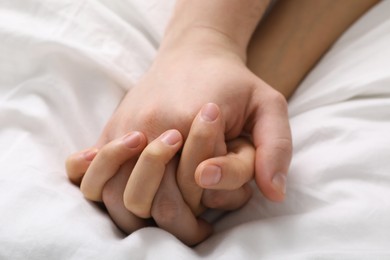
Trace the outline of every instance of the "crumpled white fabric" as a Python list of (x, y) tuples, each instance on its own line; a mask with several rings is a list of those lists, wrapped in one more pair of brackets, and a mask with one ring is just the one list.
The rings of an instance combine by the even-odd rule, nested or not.
[(77, 188), (68, 182), (64, 168), (64, 160), (69, 153), (93, 144), (107, 120), (127, 89), (131, 88), (149, 66), (155, 54), (174, 1), (140, 0), (55, 0), (1, 0), (0, 6), (0, 259), (301, 259), (390, 259), (390, 47), (390, 1), (383, 1), (350, 28), (308, 76), (290, 101), (290, 115), (295, 150), (288, 181), (287, 198), (283, 204), (268, 203), (258, 191), (247, 206), (217, 221), (215, 235), (195, 248), (188, 248), (170, 234), (156, 228), (145, 228), (125, 237), (99, 208), (84, 199)]

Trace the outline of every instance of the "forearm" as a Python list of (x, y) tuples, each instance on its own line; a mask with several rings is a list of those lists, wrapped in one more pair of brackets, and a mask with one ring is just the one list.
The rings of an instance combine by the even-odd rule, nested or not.
[(315, 1), (311, 0), (280, 0), (275, 6), (269, 15), (258, 27), (251, 41), (248, 51), (248, 65), (251, 70), (261, 78), (280, 92), (288, 99), (305, 76), (314, 66), (317, 62), (328, 49), (347, 28), (379, 0), (319, 0)]
[(248, 42), (264, 12), (268, 6), (270, 0), (177, 0), (173, 15), (166, 31), (162, 44), (161, 49), (186, 41), (196, 44), (213, 44), (213, 41), (221, 39), (229, 44), (233, 51), (237, 52), (243, 59), (245, 59)]

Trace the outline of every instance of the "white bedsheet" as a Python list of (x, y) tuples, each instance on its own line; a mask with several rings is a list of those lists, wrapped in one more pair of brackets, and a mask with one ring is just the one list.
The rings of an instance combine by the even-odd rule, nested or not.
[(142, 0), (1, 0), (0, 5), (0, 259), (308, 259), (390, 259), (390, 1), (383, 1), (356, 23), (335, 45), (305, 80), (290, 102), (290, 114), (295, 150), (288, 182), (287, 199), (282, 205), (266, 202), (259, 193), (242, 209), (225, 217), (216, 224), (216, 234), (194, 249), (188, 248), (171, 235), (156, 228), (145, 228), (125, 237), (119, 232), (108, 216), (92, 203), (85, 200), (77, 188), (68, 182), (64, 169), (64, 160), (69, 153), (93, 144), (113, 110), (124, 94), (148, 67), (154, 55), (174, 1)]

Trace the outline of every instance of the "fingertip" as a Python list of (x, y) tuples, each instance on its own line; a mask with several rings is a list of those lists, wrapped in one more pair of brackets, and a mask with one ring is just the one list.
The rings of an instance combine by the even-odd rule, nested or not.
[(146, 219), (151, 217), (151, 205), (140, 204), (132, 201), (129, 201), (126, 196), (125, 194), (124, 197), (124, 204), (125, 208), (136, 216), (140, 218)]
[(234, 190), (240, 188), (254, 177), (254, 163), (255, 159), (254, 154), (255, 154), (253, 146), (246, 142), (242, 142), (238, 140), (236, 143), (230, 144), (229, 142), (229, 151), (227, 155), (211, 158), (200, 163), (195, 172), (195, 182), (201, 187), (206, 189), (225, 190)]
[(97, 148), (90, 148), (85, 150), (74, 153), (68, 156), (65, 162), (65, 166), (67, 170), (67, 172), (71, 172), (75, 170), (80, 170), (85, 169), (84, 164), (85, 166), (85, 162), (89, 162), (93, 160), (97, 153)]
[(183, 140), (183, 138), (181, 134), (178, 130), (174, 129), (172, 129), (163, 133), (160, 137), (162, 142), (167, 145), (172, 146), (173, 146), (179, 143)]
[(273, 176), (272, 180), (272, 184), (274, 189), (280, 193), (281, 195), (285, 196), (286, 192), (286, 178), (287, 180), (286, 174), (281, 173), (277, 173)]
[(96, 202), (100, 202), (102, 201), (102, 197), (98, 194), (94, 191), (96, 190), (90, 188), (90, 187), (82, 184), (85, 182), (81, 182), (80, 189), (80, 190), (85, 198), (88, 200), (94, 201)]
[(291, 157), (291, 149), (287, 141), (283, 141), (285, 142), (280, 142), (274, 145), (272, 143), (256, 149), (256, 153), (255, 172), (255, 177), (256, 183), (259, 188), (265, 197), (272, 201), (276, 202), (280, 202), (284, 201), (286, 195), (287, 179), (287, 173), (290, 165)]
[(279, 139), (278, 142), (271, 142), (263, 145), (256, 149), (255, 174), (256, 183), (259, 188), (265, 197), (274, 202), (280, 202), (284, 201), (286, 194), (287, 178), (287, 174), (290, 164), (292, 151), (290, 139)]
[(197, 172), (195, 177), (197, 184), (203, 188), (209, 188), (219, 184), (221, 180), (222, 176), (222, 170), (220, 166), (211, 164), (212, 165), (203, 165), (201, 166), (199, 171), (195, 171)]
[(258, 187), (264, 196), (271, 201), (276, 202), (282, 202), (285, 200), (287, 187), (287, 175), (283, 173), (277, 173), (268, 178), (259, 178), (257, 174), (255, 179)]
[(81, 180), (88, 168), (91, 162), (95, 157), (98, 152), (98, 148), (90, 148), (85, 150), (77, 152), (71, 155), (66, 159), (65, 163), (65, 167), (67, 175), (71, 182), (72, 182), (78, 185), (80, 184)]
[(88, 149), (88, 150), (83, 153), (83, 156), (86, 161), (91, 162), (96, 156), (98, 152), (98, 149), (93, 147), (93, 148)]
[(219, 107), (214, 103), (206, 103), (201, 109), (201, 110), (200, 114), (202, 119), (207, 122), (213, 122), (218, 118), (220, 111), (219, 112)]
[(122, 141), (125, 146), (126, 147), (130, 149), (143, 148), (146, 144), (146, 138), (143, 133), (136, 131), (129, 133), (123, 137)]

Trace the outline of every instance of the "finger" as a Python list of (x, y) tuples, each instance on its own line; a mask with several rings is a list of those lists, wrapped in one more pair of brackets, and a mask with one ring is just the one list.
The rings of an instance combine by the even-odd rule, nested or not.
[[(223, 137), (223, 123), (220, 115), (220, 111), (218, 106), (212, 103), (210, 103), (203, 106), (201, 110), (194, 120), (182, 152), (177, 177), (178, 184), (184, 199), (186, 202), (196, 215), (202, 211), (202, 208), (200, 203), (202, 195), (203, 189), (196, 184), (194, 176), (197, 166), (203, 161), (215, 155), (216, 150), (217, 148), (217, 139)], [(222, 142), (218, 142), (219, 143), (225, 144), (224, 140), (222, 139)], [(218, 147), (218, 151), (223, 148)], [(227, 147), (224, 145), (225, 151)]]
[(71, 181), (72, 182), (77, 185), (80, 185), (82, 179), (84, 175), (98, 151), (98, 149), (96, 148), (89, 148), (89, 149), (78, 152), (73, 154), (68, 157), (65, 164), (66, 170), (68, 177)]
[(150, 218), (150, 211), (154, 197), (159, 187), (164, 174), (166, 165), (178, 151), (181, 147), (183, 142), (181, 134), (176, 130), (168, 130), (148, 145), (141, 154), (137, 162), (127, 183), (123, 199), (127, 209), (136, 215), (143, 218)]
[(103, 201), (106, 207), (109, 214), (113, 221), (121, 230), (127, 234), (129, 234), (139, 229), (148, 225), (148, 221), (144, 219), (139, 218), (127, 210), (123, 202), (123, 195), (126, 185), (126, 183), (132, 171), (128, 170), (133, 168), (136, 160), (131, 160), (123, 165), (117, 173), (106, 184), (103, 189), (102, 196)]
[(197, 167), (195, 174), (196, 183), (201, 187), (206, 189), (227, 190), (233, 190), (238, 189), (254, 177), (255, 151), (253, 146), (246, 138), (239, 138), (228, 143), (228, 154), (225, 156), (217, 157), (206, 160)]
[(274, 90), (271, 94), (263, 95), (263, 99), (260, 104), (262, 104), (256, 116), (252, 134), (254, 139), (254, 143), (256, 148), (255, 179), (257, 184), (264, 196), (273, 201), (283, 201), (286, 193), (286, 178), (292, 155), (292, 140), (289, 122), (287, 104), (286, 99), (279, 93)]
[(95, 201), (101, 201), (102, 190), (107, 181), (114, 176), (122, 164), (128, 160), (138, 155), (145, 146), (146, 144), (146, 138), (141, 132), (132, 132), (121, 138), (112, 141), (101, 148), (89, 167), (81, 183), (80, 188), (86, 198)]
[(174, 161), (169, 163), (169, 164), (163, 178), (159, 189), (153, 202), (152, 211), (152, 215), (158, 226), (174, 235), (183, 242), (188, 245), (191, 246), (195, 245), (206, 239), (212, 232), (212, 226), (202, 219), (197, 219), (190, 208), (186, 204), (177, 185), (175, 178), (176, 165)]
[(228, 190), (205, 190), (202, 197), (202, 204), (208, 208), (222, 210), (236, 210), (242, 207), (248, 202), (252, 195), (252, 190), (249, 184), (245, 184), (245, 185), (238, 189), (230, 191)]

